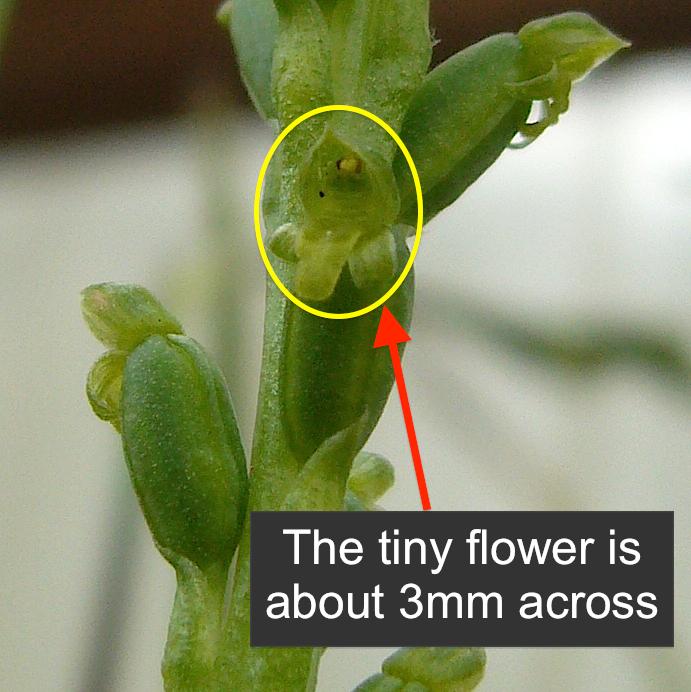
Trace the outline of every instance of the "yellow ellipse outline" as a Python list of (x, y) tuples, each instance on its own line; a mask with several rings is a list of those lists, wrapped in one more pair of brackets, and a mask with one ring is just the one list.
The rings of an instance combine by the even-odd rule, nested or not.
[[(256, 238), (259, 251), (268, 273), (283, 295), (300, 308), (316, 316), (331, 319), (348, 319), (364, 315), (375, 309), (387, 301), (401, 285), (412, 268), (421, 240), (423, 221), (423, 203), (422, 190), (418, 172), (412, 157), (406, 146), (397, 133), (382, 119), (365, 109), (354, 106), (338, 104), (333, 104), (313, 109), (303, 114), (290, 123), (280, 134), (270, 148), (262, 164), (255, 189), (254, 204), (254, 221)], [(415, 238), (408, 261), (397, 280), (383, 296), (368, 306), (351, 312), (336, 313), (320, 310), (305, 303), (295, 296), (282, 282), (271, 265), (263, 241), (261, 223), (261, 196), (264, 179), (269, 165), (277, 149), (290, 132), (307, 119), (323, 113), (334, 111), (343, 111), (355, 113), (365, 117), (376, 123), (390, 135), (404, 155), (412, 175), (417, 199), (418, 212)]]

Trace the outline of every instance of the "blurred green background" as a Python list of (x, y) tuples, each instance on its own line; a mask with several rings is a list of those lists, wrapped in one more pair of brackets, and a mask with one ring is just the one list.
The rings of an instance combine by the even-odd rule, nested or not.
[[(0, 690), (145, 692), (160, 689), (159, 668), (175, 577), (155, 552), (133, 500), (115, 433), (92, 416), (83, 393), (85, 374), (100, 349), (81, 322), (78, 292), (89, 283), (106, 280), (139, 282), (151, 288), (180, 315), (189, 332), (216, 352), (229, 379), (246, 442), (251, 439), (261, 340), (264, 271), (254, 245), (250, 208), (255, 178), (272, 134), (250, 111), (234, 70), (229, 42), (213, 20), (214, 1), (121, 2), (24, 0), (17, 3), (0, 61), (0, 241)], [(691, 689), (688, 655), (691, 638), (691, 511), (691, 135), (691, 36), (687, 3), (470, 1), (432, 3), (438, 59), (492, 32), (515, 29), (534, 16), (566, 9), (586, 9), (634, 42), (634, 49), (575, 88), (572, 111), (540, 140), (522, 152), (508, 152), (460, 201), (429, 224), (417, 262), (417, 305), (405, 369), (434, 509), (676, 510), (676, 649), (492, 649), (483, 691), (678, 692)], [(393, 400), (368, 447), (394, 460), (398, 482), (383, 504), (390, 509), (417, 509), (418, 499), (398, 404)], [(324, 655), (319, 691), (345, 692), (377, 669), (387, 650), (331, 650)]]

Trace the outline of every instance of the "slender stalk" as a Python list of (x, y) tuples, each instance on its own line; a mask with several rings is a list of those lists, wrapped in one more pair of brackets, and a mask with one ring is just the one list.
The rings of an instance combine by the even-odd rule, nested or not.
[(176, 568), (178, 583), (169, 628), (168, 640), (162, 666), (162, 671), (166, 690), (177, 692), (188, 690), (211, 692), (218, 689), (214, 677), (216, 660), (221, 633), (223, 605), (227, 573), (224, 565), (203, 572), (190, 562), (182, 561)]
[(15, 0), (0, 0), (0, 66), (2, 63), (2, 50), (10, 23), (12, 12), (15, 4)]
[[(278, 684), (282, 690), (301, 692), (306, 689), (312, 666), (312, 650), (307, 648), (250, 648), (249, 626), (249, 594), (250, 584), (249, 565), (250, 535), (249, 512), (260, 510), (280, 510), (297, 481), (300, 468), (290, 449), (280, 414), (280, 373), (286, 335), (287, 314), (291, 307), (270, 280), (267, 287), (263, 357), (257, 416), (251, 462), (249, 507), (239, 551), (219, 662), (219, 674), (225, 689), (271, 690)], [(326, 506), (322, 509), (339, 509)]]

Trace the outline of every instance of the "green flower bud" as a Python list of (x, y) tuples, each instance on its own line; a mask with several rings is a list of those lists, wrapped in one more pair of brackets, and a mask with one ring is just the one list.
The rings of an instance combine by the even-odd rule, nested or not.
[[(328, 320), (312, 315), (290, 304), (286, 318), (286, 330), (281, 377), (281, 415), (292, 451), (304, 463), (323, 442), (365, 416), (360, 446), (364, 443), (379, 419), (393, 384), (393, 375), (388, 351), (372, 348), (379, 320), (379, 311), (373, 311), (363, 316), (347, 320)], [(356, 287), (348, 271), (344, 271), (331, 298), (323, 304), (325, 310), (336, 312), (349, 311), (363, 307), (382, 295), (386, 285), (363, 290)], [(409, 328), (412, 312), (414, 280), (412, 271), (403, 284), (386, 304), (404, 327)], [(404, 242), (398, 238), (396, 274), (401, 271), (409, 255)]]
[(201, 569), (228, 565), (238, 540), (246, 506), (247, 478), (245, 459), (233, 409), (222, 374), (195, 341), (183, 335), (181, 324), (145, 289), (135, 285), (101, 284), (87, 288), (83, 293), (82, 311), (91, 330), (103, 343), (116, 349), (103, 355), (91, 369), (87, 382), (87, 395), (97, 416), (112, 423), (121, 434), (131, 478), (154, 539), (162, 554), (177, 568), (184, 560)]
[[(484, 40), (456, 54), (433, 70), (413, 97), (402, 126), (401, 135), (417, 166), (423, 191), (426, 221), (452, 203), (488, 168), (519, 133), (532, 140), (557, 120), (560, 114), (566, 111), (571, 84), (626, 44), (585, 14), (568, 13), (529, 23), (517, 34), (500, 34)], [(401, 205), (400, 222), (413, 225), (417, 210), (415, 192), (405, 159), (399, 151), (394, 162), (394, 171), (398, 182)], [(527, 123), (533, 101), (541, 101), (545, 107), (545, 116), (536, 123)]]
[(479, 684), (484, 673), (486, 657), (483, 649), (475, 648), (406, 648), (400, 649), (385, 660), (382, 666), (383, 673), (372, 676), (355, 689), (359, 692), (470, 692)]
[(232, 405), (222, 374), (195, 341), (181, 334), (181, 326), (148, 291), (137, 286), (102, 284), (84, 290), (83, 311), (90, 328), (106, 345), (121, 349), (108, 352), (93, 365), (87, 380), (87, 395), (96, 415), (112, 423), (121, 434), (130, 477), (157, 548), (176, 570), (177, 588), (162, 670), (167, 691), (216, 690), (215, 667), (222, 624), (223, 604), (228, 568), (240, 536), (247, 504), (248, 483), (245, 459)]
[[(413, 98), (400, 133), (415, 162), (420, 177), (424, 198), (424, 212), (426, 221), (454, 201), (485, 169), (491, 165), (510, 142), (529, 114), (530, 102), (516, 99), (507, 89), (507, 83), (516, 81), (519, 76), (521, 49), (519, 40), (513, 34), (501, 34), (484, 40), (458, 53), (434, 69)], [(401, 205), (400, 221), (413, 225), (417, 214), (417, 202), (410, 172), (402, 154), (398, 153), (394, 162), (394, 170), (398, 182)]]
[(253, 103), (259, 114), (267, 120), (276, 119), (276, 113), (271, 92), (271, 79), (274, 48), (278, 31), (278, 16), (273, 0), (228, 0), (221, 7), (217, 15), (219, 21), (229, 29), (242, 79)]
[(82, 292), (82, 311), (84, 318), (95, 337), (107, 347), (120, 351), (129, 352), (152, 334), (182, 334), (183, 330), (179, 323), (157, 300), (147, 289), (134, 285), (110, 283), (91, 285)]
[(543, 102), (546, 108), (545, 116), (538, 122), (525, 124), (519, 132), (532, 139), (538, 136), (549, 126), (556, 123), (560, 115), (568, 109), (572, 83), (582, 78), (589, 72), (621, 49), (630, 46), (628, 42), (622, 40), (585, 13), (569, 12), (536, 20), (525, 25), (518, 33), (524, 52), (525, 69), (530, 76), (521, 83), (512, 85), (518, 95)]
[(347, 483), (346, 508), (351, 511), (356, 511), (376, 509), (376, 502), (393, 486), (395, 478), (394, 466), (387, 459), (380, 455), (368, 452), (360, 452), (354, 460)]
[(131, 478), (153, 537), (162, 554), (173, 564), (181, 557), (204, 569), (215, 564), (227, 565), (231, 559), (240, 534), (247, 501), (247, 477), (244, 455), (232, 407), (222, 375), (197, 343), (188, 337), (172, 335), (166, 337), (157, 335), (149, 338), (129, 355), (125, 367), (122, 385), (121, 409), (123, 446)]
[(581, 12), (569, 12), (531, 21), (519, 30), (518, 36), (526, 51), (526, 59), (542, 74), (548, 73), (556, 63), (558, 71), (573, 81), (583, 78), (587, 73), (623, 48), (629, 47), (631, 43), (615, 35), (589, 15)]

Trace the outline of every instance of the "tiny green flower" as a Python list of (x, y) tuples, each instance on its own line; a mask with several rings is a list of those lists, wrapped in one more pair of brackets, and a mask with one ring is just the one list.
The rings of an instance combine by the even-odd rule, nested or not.
[(301, 223), (282, 225), (269, 240), (269, 247), (285, 261), (296, 261), (295, 288), (297, 294), (308, 300), (323, 301), (331, 296), (344, 266), (348, 262), (353, 282), (361, 288), (393, 279), (396, 262), (395, 242), (391, 230), (398, 213), (398, 194), (391, 168), (374, 153), (346, 141), (328, 126), (300, 170), (300, 200), (302, 204)]
[(393, 465), (383, 456), (369, 452), (360, 452), (354, 460), (347, 483), (348, 497), (350, 497), (354, 508), (356, 503), (360, 504), (363, 509), (376, 509), (376, 502), (394, 485), (395, 475)]
[(485, 650), (478, 648), (441, 648), (424, 647), (399, 649), (382, 663), (382, 673), (371, 677), (356, 688), (356, 692), (469, 692), (477, 686), (483, 677), (486, 661)]
[(517, 34), (524, 50), (525, 69), (531, 76), (524, 81), (512, 86), (519, 95), (543, 102), (546, 107), (545, 117), (535, 123), (528, 123), (521, 127), (520, 132), (531, 138), (537, 137), (548, 127), (558, 121), (559, 116), (568, 109), (571, 87), (574, 82), (584, 77), (593, 69), (630, 43), (618, 37), (585, 13), (569, 12), (532, 21), (524, 26)]

